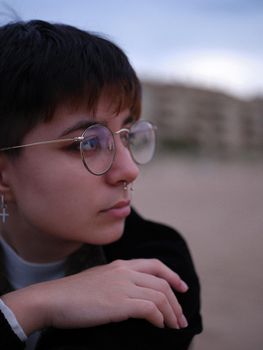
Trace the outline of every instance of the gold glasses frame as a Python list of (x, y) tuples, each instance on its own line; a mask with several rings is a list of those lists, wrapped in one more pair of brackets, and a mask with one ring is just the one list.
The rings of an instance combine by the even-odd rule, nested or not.
[[(0, 151), (6, 151), (36, 146), (52, 144), (68, 142), (80, 142), (80, 148), (81, 158), (84, 165), (88, 171), (95, 175), (102, 175), (106, 173), (111, 167), (114, 161), (115, 156), (116, 152), (116, 148), (114, 135), (120, 135), (123, 133), (129, 135), (131, 128), (135, 125), (141, 123), (147, 123), (151, 129), (155, 132), (157, 128), (153, 123), (146, 120), (141, 120), (132, 124), (130, 128), (122, 128), (119, 130), (114, 132), (103, 124), (96, 123), (89, 126), (83, 132), (81, 136), (69, 138), (56, 139), (44, 141), (41, 141), (25, 144), (15, 146), (5, 147), (1, 148)], [(85, 140), (85, 133), (92, 128), (96, 127), (103, 127), (107, 129), (112, 135), (114, 143), (112, 159), (107, 169), (103, 172), (97, 173), (91, 170), (86, 163), (85, 159), (81, 145), (81, 142)], [(123, 143), (129, 150), (132, 157), (135, 163), (140, 164), (145, 164), (143, 163), (139, 163), (134, 157), (127, 138), (127, 142), (124, 143), (124, 139), (121, 138)], [(154, 139), (154, 148), (155, 150), (156, 137)], [(108, 149), (111, 151), (113, 149)]]

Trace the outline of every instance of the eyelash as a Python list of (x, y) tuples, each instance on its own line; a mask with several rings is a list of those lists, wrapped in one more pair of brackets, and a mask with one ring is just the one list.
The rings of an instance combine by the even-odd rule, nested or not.
[[(67, 150), (75, 153), (76, 152), (80, 153), (80, 142), (76, 142), (76, 141), (71, 143), (65, 147), (66, 149)], [(122, 128), (125, 128), (130, 129), (130, 128), (134, 122), (135, 121), (129, 121), (129, 122), (122, 126)]]

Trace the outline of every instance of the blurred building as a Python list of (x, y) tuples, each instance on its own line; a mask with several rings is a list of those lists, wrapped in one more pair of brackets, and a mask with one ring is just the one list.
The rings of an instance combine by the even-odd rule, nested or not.
[(231, 156), (238, 156), (263, 155), (263, 98), (257, 98), (250, 100), (241, 99), (221, 92), (173, 84), (175, 85), (150, 82), (143, 82), (143, 118), (151, 120), (157, 124), (158, 128), (159, 141), (162, 148), (177, 151), (181, 150), (185, 151), (198, 152), (201, 154)]

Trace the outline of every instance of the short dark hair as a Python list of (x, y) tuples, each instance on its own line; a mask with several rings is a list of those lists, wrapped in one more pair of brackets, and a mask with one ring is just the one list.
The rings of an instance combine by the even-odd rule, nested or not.
[(95, 111), (99, 98), (105, 91), (116, 107), (116, 113), (128, 107), (135, 118), (139, 118), (141, 107), (141, 86), (137, 76), (126, 55), (116, 44), (102, 36), (65, 24), (51, 23), (40, 20), (32, 20), (27, 22), (16, 22), (0, 27), (0, 147), (8, 147), (20, 144), (27, 132), (40, 122), (50, 120), (57, 107), (63, 103), (69, 103), (73, 105), (85, 102), (89, 111)]

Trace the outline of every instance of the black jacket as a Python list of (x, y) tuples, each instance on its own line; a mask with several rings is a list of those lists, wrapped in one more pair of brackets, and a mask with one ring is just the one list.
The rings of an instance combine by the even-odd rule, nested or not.
[[(155, 348), (180, 350), (187, 349), (194, 335), (202, 332), (202, 323), (200, 313), (200, 289), (199, 282), (187, 244), (179, 233), (167, 226), (143, 219), (133, 210), (126, 222), (124, 234), (120, 240), (103, 248), (108, 262), (118, 259), (147, 258), (158, 258), (179, 274), (189, 286), (189, 290), (185, 293), (175, 293), (178, 299), (189, 324), (187, 328), (178, 330), (170, 329), (160, 329), (143, 320), (131, 319), (121, 322), (108, 324), (84, 329), (62, 330), (51, 328), (44, 331), (37, 346), (37, 350), (99, 350), (111, 348), (115, 350), (144, 349), (151, 349)], [(24, 344), (18, 340), (0, 312), (0, 349), (6, 349), (19, 350), (24, 348)]]

